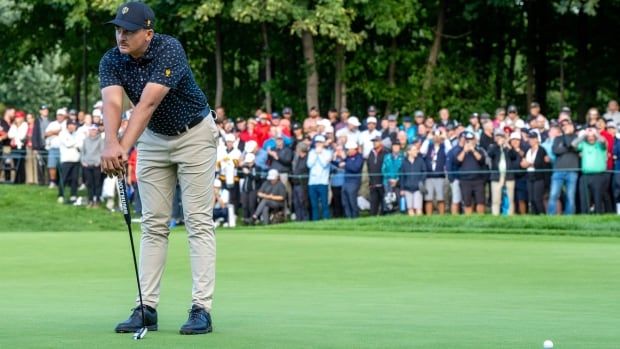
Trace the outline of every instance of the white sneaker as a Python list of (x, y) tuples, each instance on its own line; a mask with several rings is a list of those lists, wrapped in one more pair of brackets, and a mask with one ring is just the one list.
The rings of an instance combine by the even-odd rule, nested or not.
[(56, 183), (54, 182), (50, 182), (49, 186), (48, 187), (49, 189), (53, 189), (57, 187)]
[(83, 182), (79, 187), (79, 188), (77, 189), (81, 191), (86, 190), (86, 186)]
[(57, 199), (57, 203), (61, 204), (64, 203), (64, 198), (62, 197), (58, 197)]

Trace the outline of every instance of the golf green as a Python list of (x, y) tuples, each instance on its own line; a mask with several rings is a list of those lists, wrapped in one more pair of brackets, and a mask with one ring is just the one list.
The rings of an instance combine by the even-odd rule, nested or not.
[(286, 229), (254, 228), (218, 231), (217, 283), (213, 314), (215, 333), (201, 336), (180, 336), (177, 329), (186, 320), (191, 288), (186, 236), (181, 228), (171, 234), (167, 267), (164, 275), (159, 313), (159, 332), (151, 332), (140, 342), (132, 341), (131, 336), (112, 333), (115, 324), (129, 315), (135, 293), (135, 286), (127, 235), (119, 216), (119, 231), (71, 233), (65, 232), (4, 232), (0, 237), (0, 348), (421, 348), (541, 348), (544, 339), (553, 339), (556, 349), (583, 348), (618, 348), (620, 271), (620, 239), (609, 237), (531, 236), (482, 234), (378, 233), (355, 236), (356, 223), (341, 221), (341, 231), (297, 229), (291, 224)]

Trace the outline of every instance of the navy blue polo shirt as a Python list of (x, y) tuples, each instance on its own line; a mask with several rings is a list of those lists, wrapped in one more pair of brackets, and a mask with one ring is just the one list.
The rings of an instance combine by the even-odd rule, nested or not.
[(121, 54), (117, 47), (109, 50), (100, 61), (99, 70), (100, 89), (114, 85), (122, 86), (133, 104), (137, 106), (141, 95), (147, 83), (155, 83), (170, 87), (169, 91), (155, 111), (147, 127), (154, 132), (166, 135), (175, 135), (196, 117), (209, 115), (210, 109), (205, 95), (196, 83), (189, 65), (183, 48), (178, 40), (170, 36), (156, 33), (151, 41), (147, 50), (143, 56), (137, 59), (125, 54)]

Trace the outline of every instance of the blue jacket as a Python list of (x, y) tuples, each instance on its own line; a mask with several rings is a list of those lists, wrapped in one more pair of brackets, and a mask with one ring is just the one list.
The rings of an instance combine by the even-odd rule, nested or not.
[(357, 184), (361, 184), (361, 174), (364, 162), (362, 154), (358, 153), (353, 156), (347, 156), (345, 160), (345, 179), (346, 183)]
[(434, 172), (432, 169), (433, 152), (435, 151), (434, 145), (430, 144), (427, 154), (424, 159), (426, 163), (426, 168), (428, 172), (427, 178), (444, 178), (446, 169), (446, 163), (447, 157), (444, 144), (441, 144), (437, 152), (436, 164)]
[(459, 179), (460, 177), (458, 173), (459, 166), (456, 158), (462, 149), (458, 144), (452, 148), (448, 153), (446, 157), (446, 170), (448, 173), (448, 178), (450, 182), (454, 182), (454, 181)]
[(418, 155), (412, 163), (406, 158), (403, 160), (400, 173), (400, 183), (399, 181), (400, 190), (404, 190), (412, 192), (418, 191), (420, 182), (426, 180), (426, 172), (427, 170), (426, 163), (421, 155)]
[(390, 152), (390, 153), (385, 155), (382, 167), (382, 171), (384, 183), (384, 185), (387, 189), (389, 186), (389, 180), (399, 180), (399, 174), (401, 166), (403, 160), (403, 156), (400, 152), (397, 156)]

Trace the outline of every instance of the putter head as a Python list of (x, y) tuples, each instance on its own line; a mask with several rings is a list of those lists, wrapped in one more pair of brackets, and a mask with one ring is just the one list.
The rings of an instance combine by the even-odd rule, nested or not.
[(133, 338), (134, 340), (138, 340), (143, 339), (146, 335), (148, 331), (147, 327), (143, 327), (134, 333)]

